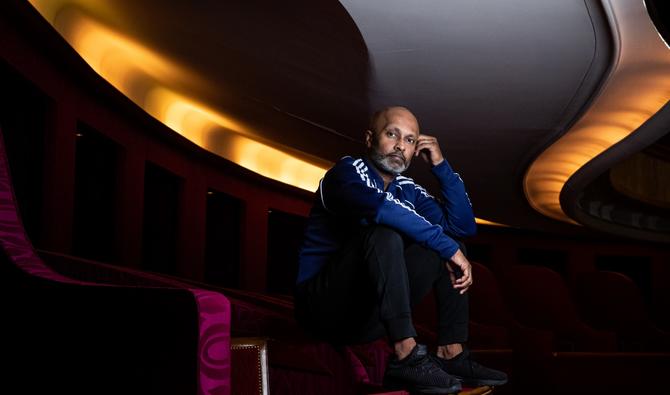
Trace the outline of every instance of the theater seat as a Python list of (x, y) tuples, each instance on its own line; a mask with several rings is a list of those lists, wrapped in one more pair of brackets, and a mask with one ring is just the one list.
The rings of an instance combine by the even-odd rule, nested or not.
[(511, 348), (512, 344), (510, 329), (514, 327), (511, 315), (506, 304), (495, 276), (487, 267), (477, 262), (471, 262), (474, 284), (469, 290), (470, 294), (470, 319), (474, 325), (480, 327), (478, 331), (474, 331), (472, 337), (473, 347), (497, 349)]
[(20, 219), (12, 187), (3, 138), (0, 130), (0, 264), (3, 331), (0, 357), (3, 365), (3, 387), (18, 393), (123, 394), (230, 394), (230, 304), (223, 295), (205, 290), (164, 287), (118, 286), (73, 279), (53, 271), (36, 253), (26, 234)]
[(631, 279), (620, 273), (608, 271), (581, 272), (577, 277), (575, 284), (575, 291), (579, 301), (578, 307), (583, 319), (595, 328), (613, 331), (617, 334), (618, 342), (620, 351), (670, 351), (670, 333), (661, 330), (653, 325), (648, 316), (647, 309), (637, 286)]
[(559, 274), (547, 268), (535, 266), (519, 265), (514, 265), (506, 268), (502, 281), (506, 297), (515, 318), (523, 325), (533, 328), (550, 331), (556, 336), (553, 346), (554, 351), (616, 351), (616, 341), (615, 334), (611, 332), (595, 330), (580, 320), (567, 287)]

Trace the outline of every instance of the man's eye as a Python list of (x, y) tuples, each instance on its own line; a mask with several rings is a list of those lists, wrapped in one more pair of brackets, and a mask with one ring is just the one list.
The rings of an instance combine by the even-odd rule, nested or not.
[(409, 138), (405, 140), (410, 144), (414, 144), (415, 142), (415, 140), (411, 138)]
[(395, 135), (395, 133), (390, 131), (388, 133), (387, 131), (387, 136), (392, 137), (396, 136)]

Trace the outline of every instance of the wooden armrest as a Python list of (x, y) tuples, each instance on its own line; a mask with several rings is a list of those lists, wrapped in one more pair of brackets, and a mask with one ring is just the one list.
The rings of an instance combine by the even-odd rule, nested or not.
[(252, 394), (267, 395), (269, 392), (269, 377), (267, 357), (267, 339), (256, 337), (231, 338), (232, 374), (231, 372), (232, 389), (231, 393), (236, 394)]

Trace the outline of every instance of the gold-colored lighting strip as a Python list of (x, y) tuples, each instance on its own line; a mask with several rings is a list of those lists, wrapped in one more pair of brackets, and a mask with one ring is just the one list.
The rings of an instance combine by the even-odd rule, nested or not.
[(317, 166), (286, 151), (259, 141), (257, 133), (235, 118), (212, 109), (179, 90), (176, 85), (201, 86), (205, 84), (199, 77), (133, 39), (113, 30), (87, 14), (84, 9), (100, 15), (114, 16), (114, 10), (105, 1), (45, 0), (29, 0), (32, 4), (98, 74), (151, 115), (196, 144), (258, 174), (310, 191), (315, 191), (328, 166)]
[(581, 119), (562, 137), (541, 154), (528, 169), (524, 179), (524, 191), (532, 207), (546, 216), (566, 222), (576, 223), (566, 215), (560, 207), (559, 196), (563, 187), (570, 177), (592, 159), (634, 132), (670, 100), (670, 50), (651, 21), (642, 0), (602, 0), (613, 30), (616, 58), (612, 71), (601, 92)]
[(509, 225), (504, 224), (486, 220), (481, 218), (475, 218), (477, 224), (480, 225), (494, 226), (501, 227), (509, 227)]

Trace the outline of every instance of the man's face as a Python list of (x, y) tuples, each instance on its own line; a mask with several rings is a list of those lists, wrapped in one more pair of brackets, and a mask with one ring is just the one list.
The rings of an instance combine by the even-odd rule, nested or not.
[(390, 109), (383, 115), (376, 122), (374, 131), (366, 130), (366, 144), (368, 148), (368, 154), (371, 159), (380, 170), (393, 175), (397, 175), (405, 171), (409, 166), (414, 155), (417, 139), (419, 135), (418, 124), (415, 118), (409, 111), (402, 109)]

